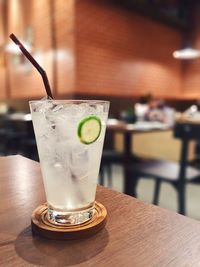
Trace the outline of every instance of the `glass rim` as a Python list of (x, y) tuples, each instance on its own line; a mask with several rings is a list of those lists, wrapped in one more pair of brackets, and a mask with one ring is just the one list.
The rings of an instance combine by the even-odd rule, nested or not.
[(51, 103), (51, 102), (54, 103), (64, 103), (68, 104), (67, 103), (71, 104), (75, 103), (74, 104), (84, 103), (95, 104), (105, 104), (109, 105), (110, 103), (110, 101), (106, 100), (92, 100), (86, 99), (88, 100), (80, 99), (65, 99), (61, 100), (60, 98), (60, 100), (54, 99), (47, 99), (43, 100), (30, 100), (28, 101), (30, 105), (31, 104), (38, 103), (38, 102), (42, 103), (47, 101)]

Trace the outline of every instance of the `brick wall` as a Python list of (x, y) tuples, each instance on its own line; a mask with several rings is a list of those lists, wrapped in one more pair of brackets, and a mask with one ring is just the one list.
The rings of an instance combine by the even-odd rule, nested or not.
[[(198, 59), (186, 60), (188, 61), (182, 61), (183, 65), (183, 73), (182, 77), (183, 81), (183, 93), (186, 98), (196, 98), (200, 99), (200, 58), (196, 58)], [(196, 12), (196, 27), (192, 37), (190, 41), (191, 41), (191, 45), (192, 47), (200, 50), (200, 6)]]
[(151, 92), (161, 96), (175, 97), (180, 94), (181, 86), (181, 62), (172, 58), (172, 52), (180, 46), (181, 36), (177, 31), (159, 24), (141, 16), (136, 15), (131, 11), (120, 9), (107, 1), (91, 0), (77, 0), (75, 10), (75, 19), (76, 41), (75, 45), (76, 59), (76, 92), (81, 94), (88, 93), (92, 94), (127, 95), (137, 95)]
[(5, 31), (4, 26), (3, 28), (5, 18), (4, 15), (4, 4), (1, 0), (0, 2), (0, 99), (6, 97), (6, 69), (5, 58), (5, 54), (1, 48), (2, 47), (5, 45)]
[[(53, 71), (52, 67), (53, 55), (52, 47), (51, 24), (51, 17), (50, 0), (7, 0), (8, 10), (8, 33), (14, 32), (23, 42), (29, 39), (33, 49), (31, 52), (43, 67), (46, 71), (51, 84), (53, 83)], [(13, 98), (25, 98), (40, 97), (45, 95), (45, 93), (40, 75), (38, 73), (23, 56), (17, 56), (10, 53), (7, 56), (9, 91), (8, 97)], [(32, 36), (30, 39), (30, 30), (32, 32)], [(8, 38), (6, 41), (9, 42)]]
[[(117, 96), (132, 97), (151, 92), (156, 95), (171, 98), (198, 98), (200, 85), (200, 59), (185, 63), (172, 57), (172, 52), (180, 47), (181, 35), (178, 31), (138, 15), (133, 12), (118, 7), (107, 0), (29, 0), (6, 0), (8, 14), (7, 27), (8, 33), (13, 32), (23, 40), (26, 36), (27, 26), (31, 26), (33, 33), (33, 54), (45, 69), (58, 97), (68, 97), (75, 92), (78, 95), (84, 96), (85, 94), (104, 96)], [(39, 98), (44, 95), (44, 88), (38, 72), (32, 67), (27, 68), (24, 57), (18, 58), (7, 54), (7, 65), (4, 61), (4, 55), (0, 54), (0, 76), (1, 86), (0, 98), (4, 100), (6, 96), (10, 99), (23, 98), (27, 99), (34, 98)], [(195, 45), (200, 48), (200, 23), (196, 32)], [(0, 32), (0, 43), (4, 42), (2, 32)], [(4, 41), (8, 43), (8, 38)], [(5, 85), (7, 81), (7, 91)]]
[[(71, 94), (74, 90), (74, 44), (74, 11), (74, 0), (54, 0), (6, 0), (7, 8), (7, 35), (12, 32), (14, 33), (24, 42), (30, 41), (32, 48), (32, 54), (45, 70), (49, 79), (54, 95)], [(18, 98), (21, 99), (40, 98), (45, 95), (45, 91), (41, 77), (31, 64), (27, 61), (23, 55), (19, 55), (17, 56), (7, 52), (7, 63), (8, 83), (7, 96), (14, 99)], [(2, 75), (0, 68), (0, 80)], [(9, 42), (8, 37), (6, 42)]]
[(75, 66), (74, 43), (74, 0), (53, 0), (52, 2), (54, 6), (53, 7), (54, 11), (52, 15), (54, 20), (54, 28), (52, 31), (52, 35), (54, 31), (56, 64), (55, 65), (55, 83), (54, 83), (57, 95), (62, 95), (68, 93), (73, 93), (74, 89), (74, 85), (75, 75), (74, 71)]

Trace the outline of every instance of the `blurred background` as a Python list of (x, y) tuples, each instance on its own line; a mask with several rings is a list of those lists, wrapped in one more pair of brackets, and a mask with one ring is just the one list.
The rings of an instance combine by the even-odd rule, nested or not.
[[(45, 94), (41, 78), (36, 71), (9, 39), (9, 34), (13, 33), (21, 40), (36, 59), (45, 69), (49, 78), (55, 98), (66, 99), (70, 98), (85, 99), (103, 99), (111, 101), (110, 118), (117, 119), (109, 122), (116, 124), (119, 120), (131, 125), (143, 121), (142, 127), (151, 127), (143, 122), (158, 122), (165, 125), (164, 131), (152, 131), (134, 134), (131, 146), (132, 152), (141, 157), (150, 158), (179, 163), (182, 141), (174, 138), (174, 126), (177, 120), (183, 117), (200, 125), (199, 108), (200, 104), (200, 3), (196, 0), (88, 0), (0, 0), (0, 155), (20, 154), (38, 161), (37, 149), (30, 116), (28, 102), (30, 100), (43, 98)], [(124, 142), (124, 132), (116, 131), (110, 135), (108, 130), (104, 147), (105, 159), (102, 163), (100, 182), (124, 193)], [(196, 185), (189, 185), (187, 189), (187, 215), (196, 218), (200, 218), (198, 206), (200, 199), (200, 187)], [(176, 188), (164, 182), (160, 194), (159, 205), (177, 211)], [(150, 179), (140, 179), (137, 185), (137, 196), (151, 204), (153, 198), (155, 181)], [(188, 161), (195, 169), (199, 170), (199, 141), (195, 140), (188, 147)], [(112, 149), (112, 154), (105, 154)]]

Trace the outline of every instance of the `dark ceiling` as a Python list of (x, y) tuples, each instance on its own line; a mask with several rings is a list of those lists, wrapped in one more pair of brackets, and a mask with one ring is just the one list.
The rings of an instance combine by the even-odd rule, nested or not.
[(116, 0), (111, 2), (119, 5), (123, 8), (127, 8), (132, 11), (138, 13), (142, 15), (147, 16), (162, 23), (168, 24), (170, 26), (175, 27), (180, 30), (186, 31), (191, 29), (194, 25), (195, 12), (200, 1), (200, 0)]

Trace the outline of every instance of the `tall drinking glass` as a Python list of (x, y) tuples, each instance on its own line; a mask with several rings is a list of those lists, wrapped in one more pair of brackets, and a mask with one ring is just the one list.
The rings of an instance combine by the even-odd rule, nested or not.
[(103, 145), (109, 108), (109, 102), (105, 101), (85, 100), (40, 100), (29, 102), (37, 144), (46, 196), (48, 208), (47, 216), (49, 221), (55, 224), (59, 224), (74, 225), (86, 222), (93, 216), (96, 190)]

